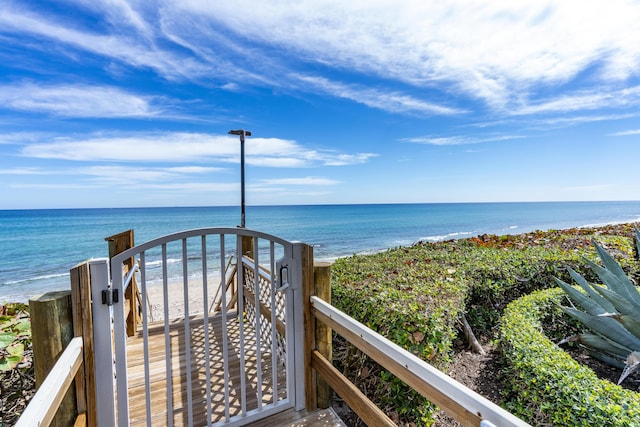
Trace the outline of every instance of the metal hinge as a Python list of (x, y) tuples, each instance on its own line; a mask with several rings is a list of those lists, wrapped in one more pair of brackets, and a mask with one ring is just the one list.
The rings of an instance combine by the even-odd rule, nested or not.
[(108, 288), (110, 289), (102, 290), (102, 304), (105, 305), (111, 306), (114, 304), (119, 302), (118, 294), (118, 290), (116, 289), (112, 289)]

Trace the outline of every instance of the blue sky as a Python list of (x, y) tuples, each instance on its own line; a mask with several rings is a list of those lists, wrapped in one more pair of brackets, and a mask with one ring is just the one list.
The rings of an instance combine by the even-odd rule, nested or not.
[(368, 0), (234, 1), (182, 0), (178, 2), (110, 0), (1, 1), (0, 8), (0, 209), (92, 207), (239, 205), (240, 198), (240, 143), (228, 130), (244, 128), (254, 134), (246, 139), (246, 200), (249, 205), (307, 204), (591, 200), (640, 200), (640, 4), (636, 1), (426, 1)]

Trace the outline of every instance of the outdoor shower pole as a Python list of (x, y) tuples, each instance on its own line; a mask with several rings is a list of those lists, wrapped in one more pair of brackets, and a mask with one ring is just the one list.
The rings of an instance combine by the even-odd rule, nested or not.
[(252, 135), (250, 131), (246, 131), (243, 129), (238, 130), (230, 130), (227, 134), (239, 135), (241, 146), (241, 222), (240, 227), (245, 229), (245, 165), (244, 167), (245, 159), (245, 152), (244, 150), (245, 136), (250, 136)]

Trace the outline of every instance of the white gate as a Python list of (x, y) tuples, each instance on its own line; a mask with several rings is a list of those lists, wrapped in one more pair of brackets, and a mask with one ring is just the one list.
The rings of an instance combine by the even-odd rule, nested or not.
[[(304, 408), (303, 371), (303, 336), (301, 244), (288, 242), (271, 235), (239, 228), (211, 228), (186, 231), (162, 237), (127, 250), (114, 257), (111, 262), (111, 281), (106, 259), (91, 261), (97, 379), (98, 425), (189, 425), (243, 425), (290, 408)], [(140, 288), (142, 323), (133, 337), (126, 337), (123, 295), (133, 279)], [(124, 263), (133, 256), (136, 267), (129, 272)]]

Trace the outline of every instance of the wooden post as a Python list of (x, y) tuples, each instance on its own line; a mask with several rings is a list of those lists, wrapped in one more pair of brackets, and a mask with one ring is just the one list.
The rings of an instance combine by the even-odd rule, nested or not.
[[(331, 263), (327, 262), (316, 262), (314, 265), (314, 288), (315, 295), (330, 304), (331, 302)], [(316, 350), (330, 362), (332, 362), (332, 331), (328, 326), (321, 322), (315, 321), (315, 342)], [(333, 394), (331, 387), (319, 376), (317, 378), (317, 404), (319, 408), (327, 408), (332, 406)]]
[(74, 336), (83, 338), (83, 363), (76, 376), (76, 390), (78, 414), (85, 413), (86, 426), (93, 427), (97, 426), (96, 393), (94, 354), (93, 321), (91, 287), (89, 262), (83, 262), (70, 270), (70, 275), (73, 317), (73, 324)]
[(254, 240), (252, 236), (248, 236), (245, 235), (241, 236), (241, 242), (242, 252), (241, 256), (246, 256), (252, 259), (253, 259), (253, 240)]
[(305, 244), (302, 249), (302, 258), (301, 262), (302, 274), (301, 273), (302, 280), (301, 289), (302, 287), (304, 331), (304, 344), (303, 348), (304, 362), (305, 406), (307, 411), (313, 411), (318, 408), (317, 399), (317, 373), (312, 367), (312, 354), (316, 347), (315, 335), (316, 327), (315, 317), (311, 311), (310, 297), (315, 293), (314, 279), (313, 258), (313, 247)]
[[(48, 293), (29, 300), (32, 334), (33, 353), (36, 387), (40, 387), (48, 374), (73, 337), (71, 291), (58, 291)], [(76, 404), (75, 388), (70, 387), (62, 401), (58, 410), (50, 426), (65, 426), (73, 425), (77, 413)]]
[[(141, 315), (142, 303), (141, 298), (134, 275), (130, 283), (125, 292), (125, 312), (127, 331), (127, 336), (134, 336), (137, 330), (138, 325), (141, 321)], [(105, 238), (108, 243), (110, 260), (116, 255), (134, 246), (134, 232), (133, 229)], [(135, 261), (133, 257), (128, 259), (125, 263), (126, 268), (124, 270), (125, 274), (133, 268)]]

